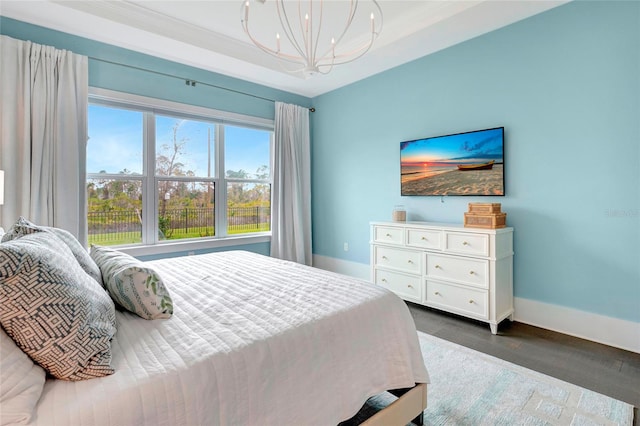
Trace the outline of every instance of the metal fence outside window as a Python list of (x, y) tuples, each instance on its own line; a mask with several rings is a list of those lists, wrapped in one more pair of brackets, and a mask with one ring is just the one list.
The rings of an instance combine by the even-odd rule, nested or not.
[(141, 211), (137, 210), (123, 210), (125, 211), (91, 212), (88, 213), (88, 234), (90, 243), (115, 244), (112, 241), (140, 242), (142, 234)]
[[(96, 212), (88, 212), (88, 226), (89, 242), (97, 244), (123, 244), (141, 242), (142, 236), (142, 215), (140, 210), (124, 210), (122, 211)], [(215, 235), (215, 214), (213, 208), (184, 208), (180, 209), (166, 209), (163, 214), (159, 214), (159, 224), (158, 235), (160, 239), (178, 239), (203, 237)], [(246, 233), (270, 230), (270, 207), (257, 207), (232, 207), (227, 209), (227, 224), (229, 233)]]

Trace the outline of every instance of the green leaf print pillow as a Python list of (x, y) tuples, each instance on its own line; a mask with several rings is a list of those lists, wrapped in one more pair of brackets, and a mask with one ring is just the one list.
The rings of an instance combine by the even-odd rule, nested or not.
[(170, 295), (161, 278), (156, 271), (130, 255), (109, 248), (92, 245), (90, 254), (92, 258), (100, 268), (104, 285), (113, 301), (125, 309), (145, 319), (160, 319), (172, 317), (173, 309), (173, 303)]

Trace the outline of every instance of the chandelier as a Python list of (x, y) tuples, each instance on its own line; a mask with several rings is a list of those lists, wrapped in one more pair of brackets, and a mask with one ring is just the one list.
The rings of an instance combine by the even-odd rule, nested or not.
[[(359, 58), (369, 51), (382, 29), (382, 10), (376, 0), (361, 1), (357, 0), (326, 1), (320, 0), (274, 0), (269, 3), (275, 3), (275, 11), (271, 4), (267, 5), (267, 0), (255, 0), (256, 6), (250, 6), (250, 0), (243, 0), (241, 22), (243, 30), (252, 42), (263, 51), (281, 60), (286, 71), (292, 73), (301, 73), (307, 78), (320, 74), (328, 74), (334, 66), (349, 63)], [(279, 22), (274, 34), (261, 37), (254, 31), (261, 30), (264, 36), (264, 28), (257, 28), (251, 26), (249, 22), (258, 27), (265, 23), (267, 13), (277, 16)], [(364, 10), (364, 4), (370, 4), (369, 10)], [(337, 11), (342, 16), (334, 16)], [(354, 31), (354, 27), (360, 28)]]

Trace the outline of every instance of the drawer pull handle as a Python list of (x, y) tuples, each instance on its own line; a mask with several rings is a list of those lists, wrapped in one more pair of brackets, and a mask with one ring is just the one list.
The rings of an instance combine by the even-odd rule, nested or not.
[(465, 246), (469, 245), (470, 244), (466, 241), (464, 241), (463, 244)]
[(391, 237), (391, 234), (387, 233), (386, 236), (387, 237)]
[(385, 283), (388, 281), (384, 278), (382, 278), (381, 281)]
[(408, 261), (409, 264), (413, 264), (413, 261), (412, 260), (408, 260)]
[(426, 241), (427, 239), (427, 238), (423, 236), (421, 239), (421, 240)]
[(440, 295), (440, 292), (436, 291), (433, 293), (436, 295)]
[(473, 299), (469, 300), (469, 303), (471, 304), (475, 303)]
[(413, 288), (413, 286), (409, 284), (409, 285), (406, 286), (409, 288)]
[(435, 269), (441, 269), (440, 265), (435, 265)]
[(469, 273), (470, 275), (474, 275), (475, 273), (472, 269)]
[(383, 255), (382, 258), (383, 260), (387, 260), (387, 257)]

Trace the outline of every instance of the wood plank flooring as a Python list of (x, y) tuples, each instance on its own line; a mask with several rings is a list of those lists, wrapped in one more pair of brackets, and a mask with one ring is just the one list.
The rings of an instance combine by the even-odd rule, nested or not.
[(504, 321), (500, 324), (497, 335), (492, 335), (487, 324), (442, 312), (407, 302), (418, 330), (496, 357), (591, 390), (626, 402), (634, 406), (634, 426), (640, 426), (638, 411), (640, 404), (640, 354), (627, 351), (517, 322)]

